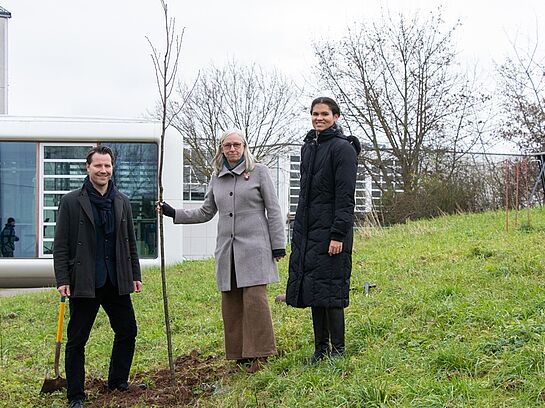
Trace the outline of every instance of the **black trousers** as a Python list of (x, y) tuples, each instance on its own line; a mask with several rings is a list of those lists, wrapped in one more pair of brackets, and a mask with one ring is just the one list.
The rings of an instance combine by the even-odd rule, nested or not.
[(314, 333), (315, 343), (315, 356), (319, 357), (332, 352), (332, 355), (340, 355), (344, 354), (345, 348), (345, 329), (344, 308), (335, 308), (315, 307), (311, 307)]
[(67, 330), (67, 341), (65, 355), (65, 367), (67, 383), (67, 396), (69, 401), (85, 399), (84, 385), (85, 379), (85, 346), (100, 306), (102, 306), (108, 316), (112, 328), (115, 334), (110, 361), (108, 380), (108, 387), (114, 388), (128, 379), (134, 353), (137, 328), (135, 317), (130, 295), (119, 295), (116, 289), (107, 278), (106, 285), (95, 290), (95, 298), (70, 298), (69, 302), (70, 312), (70, 318)]

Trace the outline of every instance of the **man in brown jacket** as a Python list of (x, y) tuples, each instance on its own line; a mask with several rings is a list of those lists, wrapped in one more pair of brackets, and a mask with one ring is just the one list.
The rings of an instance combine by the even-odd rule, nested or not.
[(114, 160), (113, 152), (108, 147), (98, 146), (89, 151), (86, 161), (88, 175), (82, 187), (67, 194), (61, 199), (57, 219), (53, 253), (56, 280), (59, 293), (70, 298), (70, 318), (68, 326), (65, 365), (67, 381), (67, 395), (71, 408), (83, 407), (85, 371), (85, 346), (100, 305), (106, 311), (115, 335), (110, 362), (108, 385), (111, 390), (127, 391), (127, 382), (134, 352), (137, 327), (130, 292), (141, 292), (142, 286), (131, 207), (128, 197), (117, 190), (111, 180)]

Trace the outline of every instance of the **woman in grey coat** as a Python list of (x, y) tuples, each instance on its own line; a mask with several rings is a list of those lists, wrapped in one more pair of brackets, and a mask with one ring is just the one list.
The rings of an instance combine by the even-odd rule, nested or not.
[(276, 261), (285, 256), (285, 240), (284, 225), (274, 186), (267, 167), (256, 162), (248, 147), (247, 140), (241, 130), (229, 130), (223, 133), (214, 161), (214, 171), (202, 206), (197, 209), (174, 209), (166, 203), (162, 203), (163, 214), (174, 219), (174, 223), (181, 224), (203, 223), (210, 220), (218, 213), (217, 237), (215, 254), (217, 287), (222, 293), (222, 310), (226, 357), (242, 364), (249, 364), (248, 372), (256, 372), (268, 356), (277, 354), (270, 310), (267, 295), (266, 285), (279, 280)]

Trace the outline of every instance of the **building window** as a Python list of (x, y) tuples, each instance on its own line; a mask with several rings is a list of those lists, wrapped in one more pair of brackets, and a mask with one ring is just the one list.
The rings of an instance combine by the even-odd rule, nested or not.
[(15, 244), (14, 257), (21, 258), (33, 258), (37, 256), (36, 233), (36, 176), (37, 172), (36, 159), (37, 143), (23, 142), (0, 142), (0, 230), (7, 222), (8, 218), (14, 218), (16, 223), (15, 233), (19, 240)]
[(368, 202), (367, 198), (369, 194), (366, 187), (368, 176), (366, 172), (364, 167), (360, 164), (358, 164), (356, 183), (355, 196), (355, 213), (364, 213), (370, 211), (370, 208), (368, 208)]
[(45, 143), (41, 145), (42, 150), (41, 155), (42, 159), (41, 164), (40, 191), (41, 191), (40, 199), (41, 217), (39, 221), (41, 228), (39, 232), (41, 245), (39, 252), (39, 256), (52, 256), (54, 236), (59, 203), (62, 196), (72, 190), (81, 187), (86, 176), (86, 167), (85, 158), (89, 149), (94, 146), (90, 144), (61, 145)]
[(112, 179), (118, 189), (129, 197), (132, 209), (139, 256), (143, 258), (157, 258), (157, 226), (158, 220), (155, 206), (158, 196), (157, 184), (158, 176), (158, 146), (154, 143), (101, 143), (112, 148), (115, 158), (114, 170)]
[[(293, 216), (295, 213), (297, 208), (298, 198), (300, 190), (300, 156), (298, 152), (297, 155), (290, 155), (290, 180), (289, 195), (290, 199), (289, 206), (289, 213)], [(368, 199), (369, 193), (367, 187), (367, 181), (369, 177), (363, 166), (359, 164), (358, 168), (355, 195), (355, 213), (362, 213), (371, 210), (368, 207)]]
[(289, 204), (289, 214), (293, 217), (297, 209), (298, 200), (300, 189), (300, 156), (298, 152), (297, 155), (290, 155), (290, 171)]
[(191, 165), (191, 149), (186, 148), (184, 152), (183, 181), (183, 200), (188, 201), (203, 201), (206, 193), (209, 180), (207, 177), (197, 166)]
[[(90, 148), (96, 145), (92, 143), (66, 143), (0, 142), (0, 230), (9, 218), (14, 218), (16, 222), (15, 231), (20, 240), (15, 243), (14, 257), (34, 258), (39, 257), (51, 258), (53, 253), (53, 245), (59, 204), (62, 196), (72, 190), (80, 188), (87, 174), (85, 159)], [(154, 207), (157, 197), (158, 146), (154, 143), (102, 143), (111, 147), (116, 158), (113, 179), (118, 189), (129, 197), (133, 213), (139, 256), (143, 258), (157, 258), (157, 214)]]

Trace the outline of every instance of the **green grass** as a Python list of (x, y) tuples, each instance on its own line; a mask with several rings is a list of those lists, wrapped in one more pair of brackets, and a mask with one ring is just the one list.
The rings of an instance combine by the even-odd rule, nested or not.
[[(306, 361), (313, 351), (310, 312), (272, 303), (275, 295), (284, 291), (288, 261), (281, 261), (281, 283), (268, 287), (280, 356), (270, 360), (267, 368), (254, 375), (239, 372), (226, 379), (216, 395), (198, 402), (203, 407), (543, 407), (545, 395), (545, 210), (537, 209), (532, 212), (532, 223), (505, 232), (503, 212), (451, 216), (409, 223), (384, 230), (361, 231), (357, 236), (353, 259), (351, 303), (346, 310), (347, 333), (345, 358), (309, 366)], [(52, 375), (57, 304), (56, 291), (50, 290), (40, 293), (0, 299), (0, 407), (65, 406), (64, 395), (38, 396), (45, 375)], [(209, 260), (188, 262), (168, 270), (168, 276), (175, 355), (187, 354), (196, 347), (206, 356), (223, 354), (220, 294), (215, 290), (214, 263)], [(144, 293), (133, 296), (140, 332), (132, 373), (167, 366), (159, 271), (152, 269), (144, 272)], [(101, 311), (87, 347), (87, 374), (105, 379), (112, 336), (105, 314)], [(377, 285), (366, 298), (363, 287), (366, 280)]]

